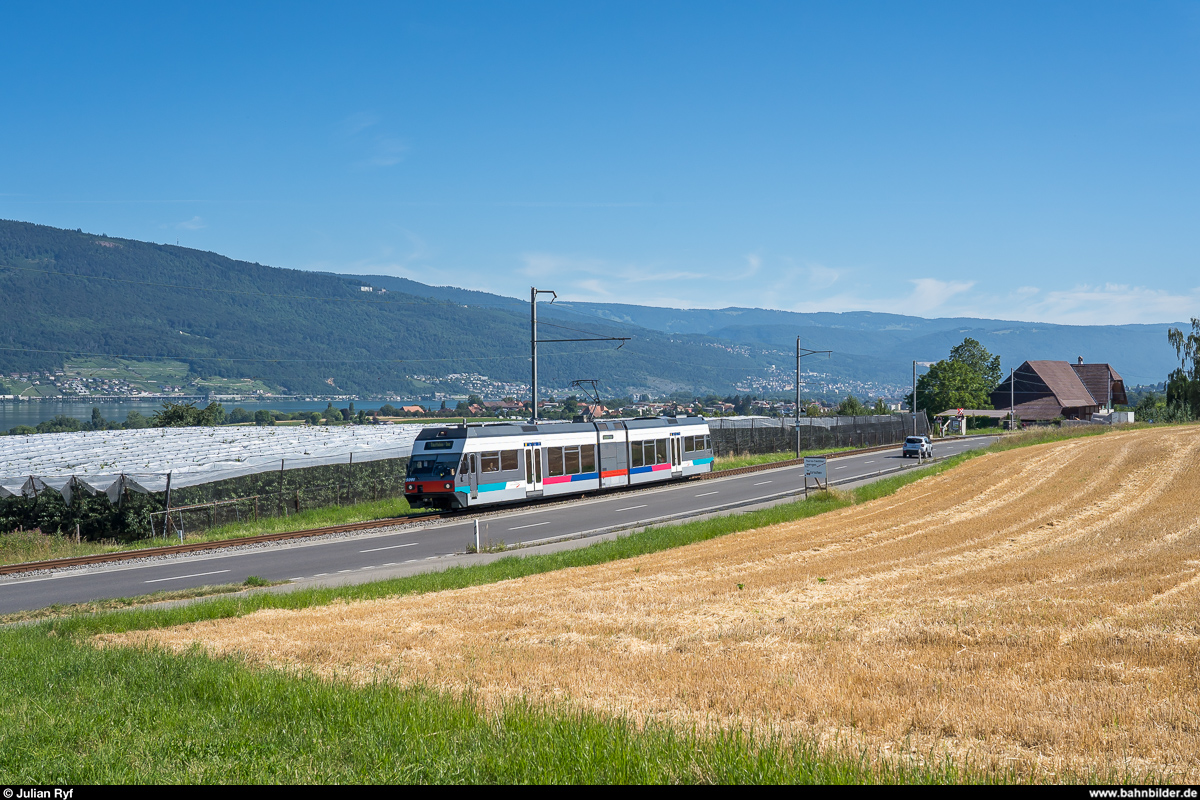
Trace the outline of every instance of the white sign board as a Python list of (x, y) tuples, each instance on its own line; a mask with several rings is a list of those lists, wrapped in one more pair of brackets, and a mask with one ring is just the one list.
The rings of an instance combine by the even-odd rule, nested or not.
[(826, 465), (826, 457), (804, 457), (805, 475), (806, 480), (811, 479), (815, 479), (824, 484), (827, 478)]

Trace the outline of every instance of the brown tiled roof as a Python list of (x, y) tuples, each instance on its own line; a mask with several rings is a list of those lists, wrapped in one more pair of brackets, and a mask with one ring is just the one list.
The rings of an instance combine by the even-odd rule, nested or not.
[(1071, 364), (1073, 369), (1099, 405), (1107, 404), (1109, 385), (1111, 378), (1112, 398), (1115, 404), (1127, 404), (1128, 400), (1122, 378), (1108, 364)]
[(1030, 361), (1026, 364), (1036, 372), (1063, 408), (1068, 408), (1094, 406), (1098, 404), (1067, 361)]
[(1015, 372), (1016, 388), (1014, 395), (1010, 395), (1010, 379), (1006, 379), (991, 395), (993, 406), (998, 409), (1008, 409), (1011, 396), (1015, 403), (1016, 414), (1025, 420), (1049, 420), (1061, 416), (1082, 416), (1097, 410), (1099, 406), (1067, 361), (1031, 361), (1023, 363)]

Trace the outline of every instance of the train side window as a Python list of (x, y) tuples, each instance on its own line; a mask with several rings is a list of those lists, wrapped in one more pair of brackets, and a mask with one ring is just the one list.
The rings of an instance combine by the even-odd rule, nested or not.
[(458, 475), (465, 475), (469, 473), (470, 469), (469, 455), (464, 455), (460, 463)]
[(705, 434), (704, 439), (704, 449), (707, 451), (711, 450), (711, 442), (710, 435)]
[(643, 462), (642, 442), (638, 441), (636, 442), (632, 442), (630, 446), (631, 450), (631, 467), (640, 467), (644, 465)]
[(579, 474), (580, 470), (580, 457), (579, 446), (570, 446), (564, 448), (564, 458), (565, 462), (564, 469), (564, 474), (569, 475)]
[(547, 474), (550, 477), (557, 477), (563, 475), (563, 448), (559, 447), (546, 448)]
[(656, 449), (656, 463), (660, 464), (669, 463), (670, 460), (668, 452), (668, 439), (660, 439), (655, 441)]
[(595, 445), (589, 445), (581, 446), (581, 468), (583, 473), (591, 473), (596, 471), (595, 460)]
[(501, 461), (501, 469), (504, 471), (515, 471), (519, 469), (519, 458), (517, 450), (505, 450), (500, 453)]
[(694, 451), (694, 436), (687, 436), (683, 438), (683, 452), (688, 453)]
[(480, 458), (481, 472), (488, 473), (500, 471), (500, 454), (497, 450), (490, 452), (484, 452), (480, 454)]

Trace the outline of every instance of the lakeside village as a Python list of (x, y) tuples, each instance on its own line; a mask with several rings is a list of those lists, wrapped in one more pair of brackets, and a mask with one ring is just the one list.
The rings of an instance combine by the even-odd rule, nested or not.
[[(369, 397), (354, 395), (283, 395), (264, 389), (234, 394), (219, 393), (193, 383), (161, 384), (153, 388), (118, 378), (72, 376), (50, 370), (0, 374), (0, 402), (22, 403), (138, 400), (163, 402), (164, 408), (190, 405), (193, 413), (211, 409), (209, 424), (387, 424), (403, 419), (460, 417), (483, 418), (526, 418), (532, 413), (527, 399), (531, 389), (528, 384), (495, 381), (482, 374), (459, 373), (442, 376), (411, 376), (435, 389), (416, 399), (397, 396)], [(544, 387), (538, 415), (545, 419), (657, 416), (663, 414), (694, 414), (708, 416), (750, 415), (779, 417), (795, 415), (795, 401), (778, 397), (794, 393), (794, 383), (781, 381), (779, 386), (755, 377), (737, 385), (738, 393), (722, 397), (711, 393), (701, 398), (684, 391), (657, 398), (634, 391), (622, 398), (595, 403), (577, 388)], [(873, 386), (851, 382), (827, 382), (819, 372), (802, 375), (836, 400), (830, 402), (816, 398), (802, 400), (803, 412), (809, 415), (885, 413), (902, 410), (902, 401), (877, 395), (874, 403), (869, 400)], [(153, 419), (134, 411), (124, 423), (107, 419), (95, 408), (90, 423), (58, 417), (29, 430), (12, 430), (16, 433), (155, 425)], [(271, 402), (328, 402), (324, 411), (285, 412), (260, 408)], [(252, 412), (235, 406), (240, 402), (252, 403), (259, 408)], [(803, 396), (812, 398), (813, 393), (802, 383)], [(854, 388), (867, 401), (859, 403)]]
[[(388, 394), (373, 397), (351, 394), (296, 395), (273, 392), (268, 388), (224, 387), (227, 391), (217, 391), (198, 380), (157, 383), (153, 385), (120, 377), (93, 377), (48, 370), (0, 374), (0, 401), (137, 400), (198, 400), (222, 402), (286, 400), (301, 401), (420, 403), (405, 407), (415, 414), (417, 407), (439, 405), (431, 411), (467, 411), (469, 415), (480, 415), (485, 411), (507, 413), (522, 405), (514, 399), (528, 396), (531, 388), (527, 383), (497, 381), (478, 373), (455, 373), (444, 376), (418, 375), (410, 376), (437, 389), (417, 397)], [(734, 386), (738, 401), (713, 395), (689, 400), (687, 392), (676, 392), (655, 401), (641, 390), (627, 387), (627, 402), (614, 409), (626, 413), (654, 412), (679, 407), (709, 414), (738, 413), (742, 393), (754, 396), (752, 414), (785, 415), (794, 413), (794, 403), (782, 398), (795, 392), (794, 378), (774, 369), (765, 376), (749, 376)], [(899, 410), (900, 400), (909, 388), (847, 380), (831, 380), (824, 373), (804, 372), (800, 391), (819, 408), (833, 408), (825, 399), (853, 396), (869, 401), (882, 398), (891, 410)], [(542, 389), (547, 401), (538, 405), (553, 411), (570, 397), (582, 395), (578, 388), (546, 386)], [(483, 412), (470, 409), (483, 402)], [(473, 398), (495, 398), (484, 402)]]

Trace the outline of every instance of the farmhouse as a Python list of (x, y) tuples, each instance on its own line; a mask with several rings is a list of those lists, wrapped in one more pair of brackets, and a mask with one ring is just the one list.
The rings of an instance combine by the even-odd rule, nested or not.
[(1001, 410), (1012, 408), (1018, 418), (1024, 421), (1048, 421), (1058, 418), (1087, 420), (1103, 407), (1111, 408), (1113, 404), (1124, 404), (1128, 402), (1123, 381), (1119, 374), (1107, 363), (1087, 364), (1080, 358), (1075, 365), (1065, 361), (1026, 361), (990, 395), (994, 408)]

